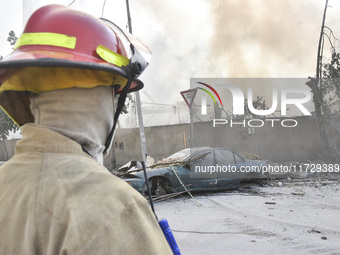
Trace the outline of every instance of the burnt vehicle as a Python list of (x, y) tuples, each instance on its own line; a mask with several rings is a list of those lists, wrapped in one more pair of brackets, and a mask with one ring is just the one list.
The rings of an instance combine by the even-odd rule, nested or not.
[[(267, 179), (263, 169), (267, 165), (265, 161), (261, 160), (253, 160), (247, 159), (235, 152), (227, 148), (196, 147), (196, 148), (184, 149), (157, 163), (147, 168), (147, 176), (152, 194), (158, 196), (164, 195), (168, 193), (183, 191), (185, 186), (191, 191), (218, 191), (236, 189), (240, 188), (240, 183), (244, 181), (262, 182)], [(118, 175), (122, 178), (134, 188), (143, 194), (146, 194), (147, 190), (144, 174), (142, 169), (136, 167), (128, 169), (125, 164)], [(136, 162), (132, 165), (136, 166)]]

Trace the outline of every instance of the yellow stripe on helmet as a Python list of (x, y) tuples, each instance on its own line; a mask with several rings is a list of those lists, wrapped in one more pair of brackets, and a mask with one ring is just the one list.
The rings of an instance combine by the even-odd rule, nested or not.
[(99, 45), (96, 50), (97, 53), (100, 57), (106, 61), (111, 63), (119, 67), (123, 66), (127, 66), (129, 63), (129, 59), (101, 45)]
[(17, 41), (16, 46), (15, 44), (15, 49), (21, 46), (32, 45), (44, 45), (57, 46), (71, 49), (75, 49), (76, 43), (76, 37), (74, 37), (62, 34), (54, 33), (49, 33), (46, 32), (42, 33), (26, 33), (22, 34), (20, 38)]

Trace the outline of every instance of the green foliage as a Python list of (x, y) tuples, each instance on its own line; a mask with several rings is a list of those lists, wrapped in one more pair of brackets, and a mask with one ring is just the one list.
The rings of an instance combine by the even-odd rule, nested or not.
[(16, 42), (17, 38), (14, 31), (12, 29), (9, 33), (9, 35), (7, 39), (8, 42), (10, 42), (10, 45), (14, 46)]
[(324, 92), (330, 95), (330, 100), (339, 99), (340, 97), (340, 53), (333, 52), (331, 60), (330, 63), (324, 64), (323, 77), (322, 83)]
[[(0, 140), (4, 141), (5, 140), (6, 140), (8, 136), (11, 131), (14, 132), (18, 130), (18, 127), (8, 115), (0, 108)], [(9, 37), (7, 39), (8, 42), (10, 42), (10, 45), (15, 45), (17, 38), (14, 31), (10, 31), (9, 33)], [(4, 57), (0, 56), (0, 60)]]
[(10, 131), (14, 132), (18, 130), (18, 127), (8, 115), (0, 108), (0, 139), (2, 140), (6, 140), (8, 136)]

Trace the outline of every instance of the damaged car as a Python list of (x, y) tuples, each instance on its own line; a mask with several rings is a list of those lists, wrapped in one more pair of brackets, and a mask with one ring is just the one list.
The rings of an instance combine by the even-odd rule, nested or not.
[[(146, 168), (147, 176), (152, 194), (156, 196), (161, 196), (170, 193), (184, 191), (186, 188), (191, 191), (218, 191), (236, 189), (240, 188), (240, 183), (246, 181), (252, 181), (256, 182), (268, 179), (263, 170), (267, 164), (264, 160), (253, 160), (247, 159), (232, 150), (225, 148), (198, 147), (196, 148), (184, 149), (157, 163)], [(145, 195), (147, 191), (146, 181), (144, 177), (144, 173), (139, 162), (134, 162), (126, 165), (119, 170), (118, 175), (122, 178), (134, 188)]]

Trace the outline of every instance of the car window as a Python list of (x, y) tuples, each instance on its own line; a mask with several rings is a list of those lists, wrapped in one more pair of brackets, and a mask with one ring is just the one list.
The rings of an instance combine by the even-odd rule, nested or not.
[(235, 153), (234, 153), (236, 164), (239, 164), (244, 162), (244, 161), (240, 156)]
[(201, 156), (199, 155), (204, 155), (203, 157), (198, 159), (198, 160), (193, 161), (192, 164), (194, 166), (213, 166), (214, 164), (213, 153), (210, 151), (203, 151), (199, 153), (197, 153), (191, 158), (196, 158)]
[(234, 153), (232, 151), (228, 150), (215, 150), (217, 164), (221, 165), (234, 164), (235, 164)]

